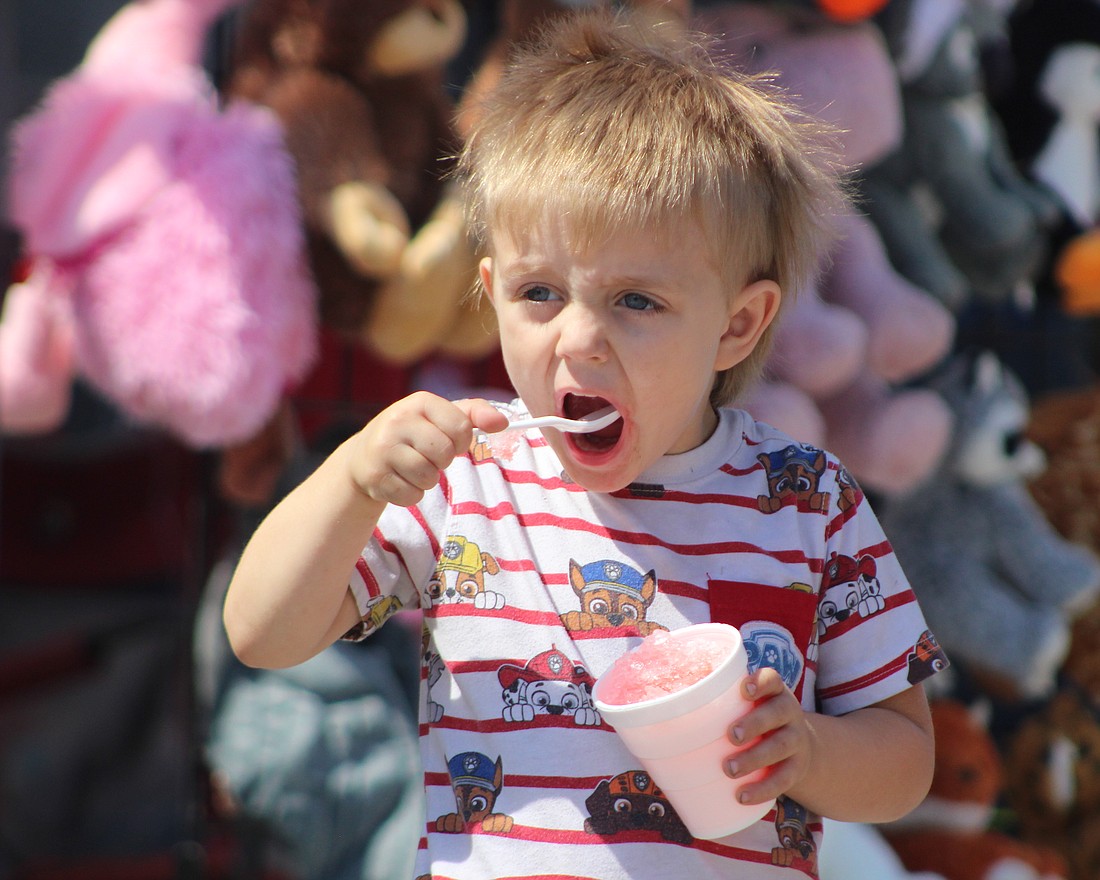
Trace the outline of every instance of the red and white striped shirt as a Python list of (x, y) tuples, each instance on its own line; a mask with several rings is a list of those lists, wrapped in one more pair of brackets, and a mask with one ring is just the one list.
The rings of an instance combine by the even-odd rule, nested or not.
[(833, 456), (793, 440), (736, 409), (723, 409), (716, 432), (699, 448), (662, 459), (630, 487), (610, 494), (590, 493), (571, 482), (538, 431), (481, 436), (416, 507), (386, 509), (350, 584), (364, 617), (363, 636), (400, 608), (422, 608), (425, 631), (420, 730), (428, 809), (416, 872), (439, 880), (486, 878), (774, 878), (816, 875), (821, 819), (787, 799), (754, 826), (720, 841), (693, 840), (661, 794), (590, 703), (591, 684), (614, 660), (653, 630), (718, 619), (739, 626), (753, 665), (777, 668), (807, 709), (838, 715), (891, 697), (946, 665), (880, 525), (858, 488)]

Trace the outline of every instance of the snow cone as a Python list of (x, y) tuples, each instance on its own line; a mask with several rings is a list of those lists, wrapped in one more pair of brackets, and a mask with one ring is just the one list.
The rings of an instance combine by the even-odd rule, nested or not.
[(753, 706), (740, 696), (740, 682), (747, 673), (747, 657), (738, 629), (725, 623), (702, 623), (670, 632), (657, 631), (613, 664), (594, 684), (593, 704), (665, 794), (694, 838), (717, 839), (738, 832), (769, 813), (775, 802), (743, 806), (736, 798), (738, 787), (763, 775), (763, 770), (734, 781), (722, 769), (727, 758), (738, 750), (727, 736), (730, 726)]

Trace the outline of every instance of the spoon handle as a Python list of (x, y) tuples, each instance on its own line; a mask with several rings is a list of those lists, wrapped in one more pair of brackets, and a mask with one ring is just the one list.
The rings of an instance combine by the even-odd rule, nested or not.
[(534, 428), (550, 427), (565, 431), (576, 433), (586, 433), (596, 431), (614, 422), (620, 415), (612, 407), (592, 414), (584, 419), (570, 419), (554, 416), (528, 417), (510, 422), (505, 430), (524, 430)]

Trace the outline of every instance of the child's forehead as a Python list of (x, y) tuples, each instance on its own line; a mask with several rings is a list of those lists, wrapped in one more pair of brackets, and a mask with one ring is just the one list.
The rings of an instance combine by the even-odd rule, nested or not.
[(704, 239), (698, 225), (690, 221), (672, 220), (665, 224), (615, 226), (595, 238), (571, 230), (565, 218), (552, 217), (539, 224), (523, 224), (512, 230), (501, 230), (489, 249), (495, 272), (514, 283), (530, 278), (555, 279), (585, 285), (632, 287), (669, 291), (681, 287), (687, 278), (702, 278), (708, 272), (732, 282), (731, 268), (710, 257), (714, 250)]
[(636, 218), (618, 218), (608, 215), (596, 216), (556, 209), (544, 204), (541, 210), (502, 214), (489, 228), (490, 247), (503, 245), (515, 252), (542, 252), (554, 247), (563, 247), (574, 253), (588, 255), (614, 244), (640, 242), (657, 250), (689, 243), (698, 248), (703, 248), (703, 232), (695, 219), (669, 213), (666, 217), (641, 220)]

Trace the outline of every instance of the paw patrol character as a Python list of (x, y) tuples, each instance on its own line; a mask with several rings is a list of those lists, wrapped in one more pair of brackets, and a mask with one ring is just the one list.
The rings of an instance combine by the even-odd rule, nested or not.
[(822, 580), (820, 601), (818, 606), (819, 622), (819, 635), (824, 635), (828, 628), (857, 615), (865, 618), (884, 609), (885, 602), (881, 595), (881, 585), (877, 578), (877, 568), (874, 558), (866, 555), (857, 560), (852, 557), (833, 553), (826, 565)]
[(511, 722), (531, 722), (537, 715), (550, 716), (572, 716), (576, 725), (594, 726), (601, 723), (601, 717), (592, 705), (591, 694), (594, 680), (584, 667), (573, 663), (554, 647), (530, 659), (523, 668), (508, 663), (498, 669), (498, 679), (503, 689), (503, 720)]
[(800, 505), (804, 505), (814, 511), (828, 512), (828, 494), (817, 490), (827, 466), (824, 452), (812, 446), (801, 444), (793, 444), (783, 449), (767, 454), (761, 454), (756, 457), (762, 465), (767, 478), (769, 494), (758, 496), (758, 506), (763, 513), (773, 513), (781, 509), (788, 499), (793, 498)]
[(601, 782), (584, 802), (590, 814), (583, 824), (586, 832), (601, 835), (612, 835), (625, 831), (656, 831), (666, 840), (683, 844), (690, 843), (693, 838), (661, 790), (653, 782), (648, 773), (641, 770), (633, 770)]
[(371, 631), (377, 630), (387, 619), (403, 607), (401, 601), (392, 596), (384, 596), (370, 601), (369, 606), (370, 610), (367, 617)]
[(847, 469), (841, 465), (837, 474), (837, 482), (839, 493), (837, 506), (839, 511), (843, 513), (855, 506), (862, 492), (858, 484)]
[(440, 560), (427, 589), (431, 605), (471, 603), (478, 609), (499, 609), (505, 606), (504, 596), (485, 587), (485, 575), (497, 575), (500, 570), (496, 559), (490, 554), (482, 551), (478, 545), (460, 536), (449, 536), (443, 546)]
[(668, 630), (664, 626), (646, 620), (647, 611), (657, 593), (656, 575), (652, 570), (644, 576), (630, 566), (614, 560), (602, 560), (582, 566), (571, 559), (569, 565), (570, 583), (581, 604), (581, 611), (571, 611), (561, 615), (563, 624), (568, 631), (586, 631), (600, 628), (626, 626), (635, 628), (640, 635), (645, 636), (656, 630)]
[(425, 678), (426, 686), (424, 690), (425, 706), (426, 711), (424, 716), (428, 723), (436, 723), (441, 719), (444, 713), (444, 707), (439, 703), (432, 700), (431, 690), (441, 676), (445, 667), (442, 658), (438, 653), (431, 650), (431, 638), (429, 629), (426, 625), (421, 628), (421, 637), (422, 667), (425, 671)]
[(508, 834), (513, 825), (513, 818), (507, 815), (492, 812), (502, 787), (503, 777), (502, 763), (499, 756), (494, 764), (487, 756), (477, 752), (463, 752), (448, 760), (448, 770), (456, 800), (457, 812), (439, 816), (436, 821), (436, 829), (443, 832), (460, 833), (479, 822), (483, 831)]
[(814, 840), (807, 826), (807, 810), (800, 804), (782, 795), (777, 799), (775, 825), (781, 846), (772, 849), (772, 864), (790, 868), (799, 858), (808, 864), (815, 877), (817, 855)]
[(946, 655), (933, 634), (930, 630), (925, 630), (916, 643), (913, 651), (908, 656), (908, 670), (907, 677), (910, 682), (925, 680), (935, 672), (941, 671), (950, 665)]
[(484, 432), (476, 431), (469, 447), (469, 453), (475, 462), (481, 462), (489, 460), (493, 457), (493, 451), (488, 437)]

